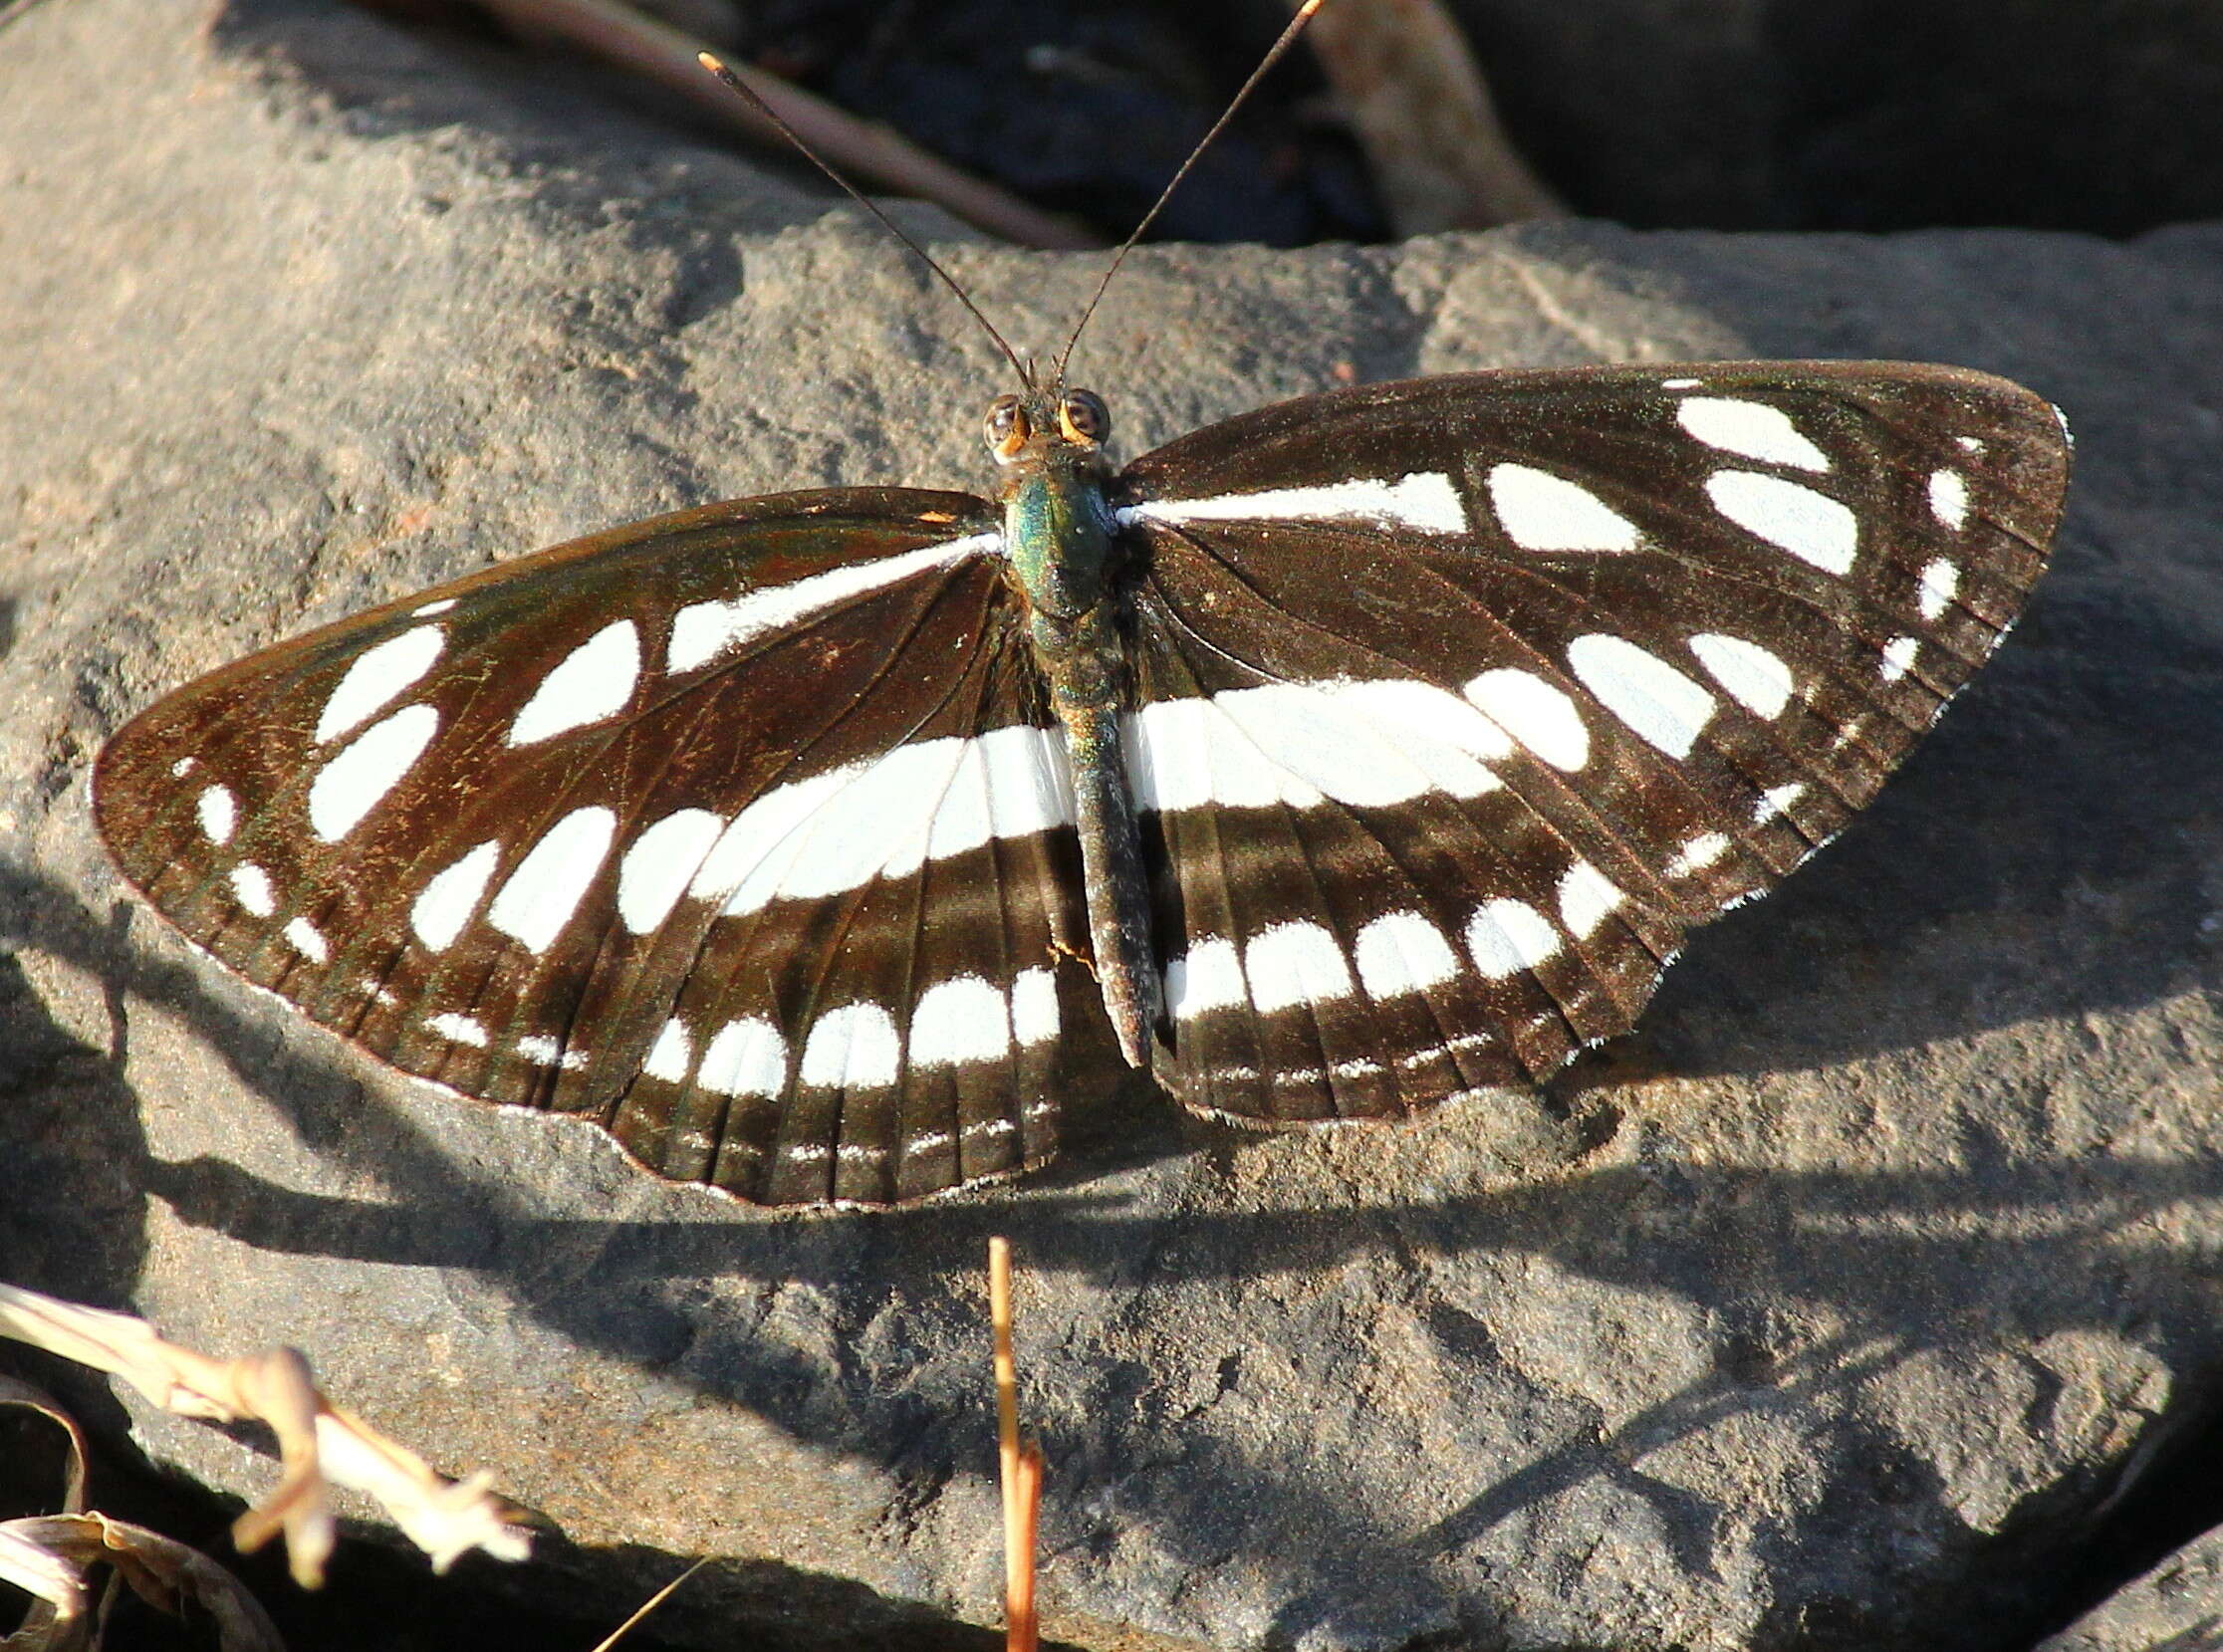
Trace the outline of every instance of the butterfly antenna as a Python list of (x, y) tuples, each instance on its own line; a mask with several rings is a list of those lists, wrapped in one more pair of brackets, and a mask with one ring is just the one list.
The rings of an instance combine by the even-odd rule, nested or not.
[(1081, 336), (1126, 256), (1149, 229), (1202, 154), (1213, 143), (1259, 84), (1292, 45), (1325, 0), (1304, 0), (1289, 24), (1237, 92), (1220, 117), (1189, 153), (1155, 201), (1116, 252), (1058, 358), (1054, 383), (1063, 386), (1068, 363)]
[(710, 52), (697, 53), (699, 63), (762, 117), (807, 159), (861, 205), (940, 279), (989, 336), (1009, 361), (1025, 387), (1034, 389), (1036, 381), (1033, 373), (957, 281), (880, 207), (852, 184), (841, 172), (817, 153), (771, 104)]

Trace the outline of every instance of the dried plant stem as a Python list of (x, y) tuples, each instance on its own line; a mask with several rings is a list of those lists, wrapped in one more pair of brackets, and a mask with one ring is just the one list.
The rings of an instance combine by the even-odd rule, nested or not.
[(608, 1636), (594, 1648), (592, 1652), (612, 1652), (630, 1631), (644, 1620), (690, 1578), (709, 1564), (709, 1557), (705, 1556), (695, 1560), (683, 1571), (658, 1589)]
[(1036, 1563), (1044, 1459), (1039, 1443), (1030, 1437), (1022, 1442), (1015, 1466), (1014, 1507), (1007, 1512), (1007, 1543), (1015, 1545), (1021, 1559), (1014, 1575), (1007, 1558), (1007, 1652), (1038, 1652), (1039, 1622), (1036, 1600)]
[[(1069, 220), (1044, 211), (914, 145), (884, 125), (864, 120), (770, 74), (736, 65), (733, 72), (835, 165), (876, 187), (933, 202), (961, 220), (1016, 244), (1049, 250), (1084, 250), (1102, 245), (1101, 240)], [(656, 81), (723, 121), (738, 126), (760, 142), (785, 148), (785, 142), (762, 118), (706, 83), (696, 63), (708, 43), (686, 35), (616, 0), (478, 0), (484, 8), (526, 36), (558, 37), (611, 63)]]
[(1000, 1237), (991, 1237), (988, 1249), (1006, 1581), (1006, 1652), (1035, 1652), (1039, 1638), (1035, 1597), (1035, 1560), (1043, 1467), (1039, 1445), (1020, 1437), (1017, 1412), (1016, 1366), (1012, 1337), (1010, 1242)]
[(1311, 34), (1312, 46), (1369, 162), (1394, 231), (1400, 236), (1486, 227), (1526, 219), (1566, 216), (1567, 209), (1528, 165), (1499, 120), (1481, 69), (1442, 0), (1340, 0), (1324, 9)]
[(234, 1541), (248, 1551), (282, 1531), (293, 1575), (306, 1588), (318, 1585), (335, 1536), (327, 1485), (346, 1485), (376, 1498), (399, 1528), (443, 1569), (459, 1554), (476, 1546), (504, 1558), (522, 1559), (529, 1545), (513, 1510), (492, 1494), (482, 1473), (454, 1483), (435, 1473), (421, 1458), (321, 1395), (305, 1357), (289, 1347), (222, 1361), (165, 1340), (144, 1320), (0, 1284), (0, 1334), (127, 1379), (154, 1403), (178, 1415), (210, 1420), (259, 1419), (277, 1436), (284, 1473), (278, 1489), (234, 1523)]

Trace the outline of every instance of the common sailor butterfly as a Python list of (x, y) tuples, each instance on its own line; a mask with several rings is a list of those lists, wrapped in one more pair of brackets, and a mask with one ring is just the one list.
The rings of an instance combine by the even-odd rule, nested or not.
[(1336, 389), (1214, 423), (1113, 470), (1105, 402), (1065, 381), (1065, 360), (987, 411), (998, 497), (890, 488), (815, 491), (714, 504), (580, 540), (331, 624), (186, 685), (127, 723), (97, 761), (96, 818), (124, 874), (195, 944), (385, 1062), (471, 1096), (590, 1116), (650, 1169), (768, 1203), (897, 1202), (1020, 1171), (1052, 1154), (1059, 1098), (1139, 1067), (1197, 1111), (1259, 1126), (1403, 1116), (1486, 1086), (1532, 1084), (1634, 1022), (1689, 927), (1768, 890), (1863, 807), (2018, 617), (2060, 518), (2070, 459), (2064, 424), (2044, 399), (1998, 377), (1936, 365), (1803, 361), (1484, 372)]

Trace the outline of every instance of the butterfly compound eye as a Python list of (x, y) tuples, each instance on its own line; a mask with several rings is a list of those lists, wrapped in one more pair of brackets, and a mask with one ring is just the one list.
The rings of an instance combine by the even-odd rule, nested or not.
[(1007, 464), (1015, 460), (1030, 438), (1031, 426), (1021, 399), (1015, 395), (1003, 395), (990, 404), (984, 419), (984, 432), (987, 443), (998, 462)]
[(1099, 396), (1087, 390), (1071, 390), (1065, 396), (1060, 407), (1060, 419), (1063, 435), (1070, 441), (1093, 445), (1101, 443), (1108, 435), (1110, 419), (1107, 406)]

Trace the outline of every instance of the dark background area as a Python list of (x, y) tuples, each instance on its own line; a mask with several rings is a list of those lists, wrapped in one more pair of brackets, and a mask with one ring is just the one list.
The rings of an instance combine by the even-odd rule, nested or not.
[[(2223, 210), (2223, 8), (2198, 0), (1449, 0), (1520, 151), (1576, 212), (1647, 227), (1876, 231), (1932, 226), (2010, 225), (2119, 235)], [(720, 0), (690, 0), (694, 11), (735, 20), (734, 39), (754, 59), (1040, 202), (1124, 232), (1287, 20), (1279, 0), (1229, 0), (1219, 5), (1014, 0), (769, 0), (744, 23)], [(1168, 208), (1164, 238), (1292, 244), (1385, 233), (1357, 152), (1344, 133), (1317, 71), (1299, 51)]]
[[(1645, 227), (1873, 232), (1940, 226), (2012, 226), (2119, 235), (2223, 212), (2223, 5), (2185, 0), (1443, 0), (1465, 35), (1517, 149), (1574, 212)], [(645, 0), (686, 31), (891, 127), (968, 170), (1115, 236), (1130, 228), (1289, 19), (1282, 0)], [(1361, 156), (1304, 49), (1292, 53), (1183, 186), (1151, 238), (1292, 245), (1389, 234)], [(487, 43), (503, 34), (460, 0), (362, 0), (418, 27)], [(670, 93), (595, 68), (613, 98), (680, 124), (691, 119)]]

